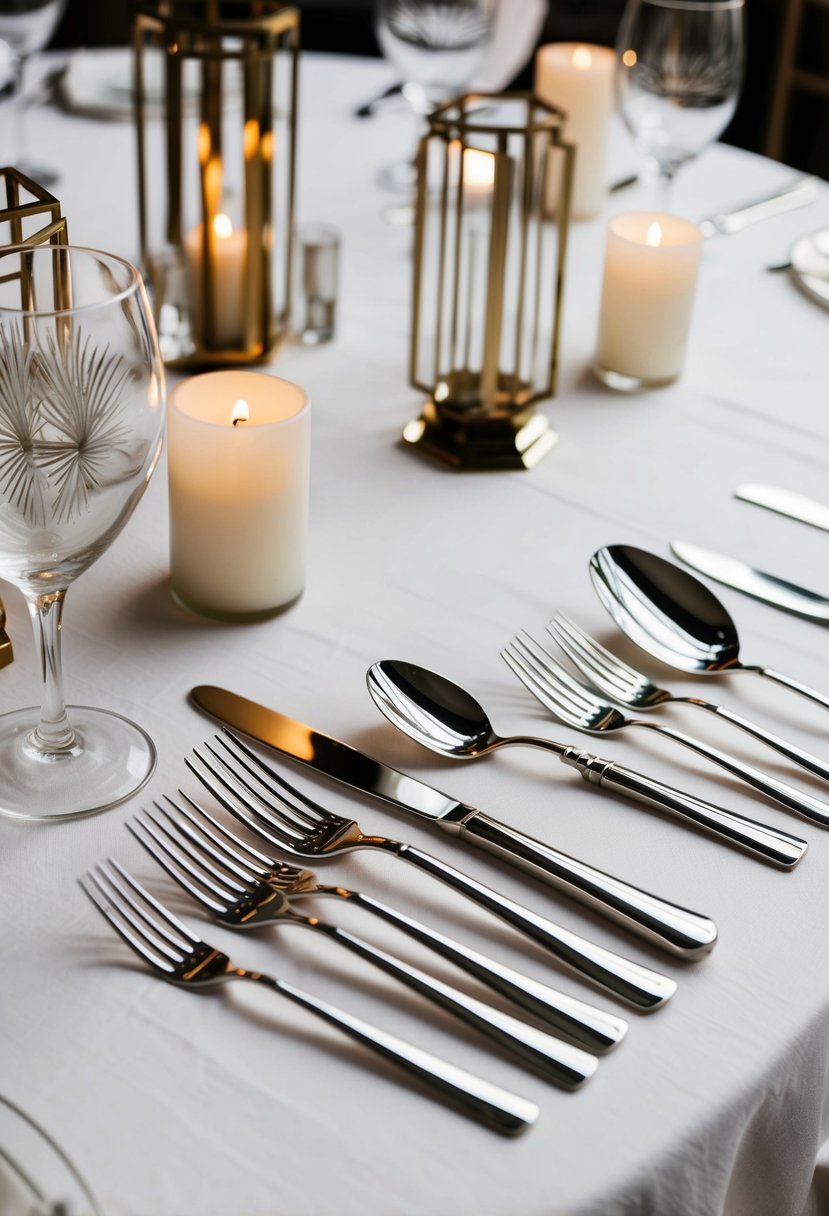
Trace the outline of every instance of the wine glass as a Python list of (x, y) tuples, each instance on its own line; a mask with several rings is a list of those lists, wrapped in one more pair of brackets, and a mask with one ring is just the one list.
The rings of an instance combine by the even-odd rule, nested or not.
[(14, 94), (17, 111), (11, 121), (16, 140), (16, 151), (11, 160), (16, 168), (43, 186), (49, 186), (57, 182), (57, 173), (51, 169), (29, 161), (28, 118), (28, 100), (25, 84), (26, 68), (32, 56), (45, 48), (51, 39), (64, 12), (68, 0), (0, 0), (0, 42), (5, 42), (12, 53), (15, 77)]
[(618, 34), (616, 85), (619, 110), (630, 133), (658, 173), (665, 205), (669, 201), (671, 184), (677, 169), (720, 136), (733, 115), (742, 84), (744, 0), (628, 0)]
[[(418, 117), (425, 117), (439, 104), (463, 91), (468, 85), (486, 57), (493, 31), (495, 0), (375, 0), (375, 25), (378, 41), (385, 57), (401, 74), (403, 94)], [(416, 169), (412, 162), (390, 166), (382, 175), (382, 181), (388, 188), (410, 192), (416, 184)]]
[(18, 710), (0, 716), (0, 813), (30, 819), (62, 819), (103, 809), (127, 798), (146, 781), (155, 767), (155, 748), (144, 730), (116, 714), (92, 707), (65, 707), (60, 645), (62, 611), (67, 588), (115, 539), (133, 512), (160, 457), (164, 417), (164, 374), (148, 300), (138, 271), (122, 258), (88, 248), (49, 246), (0, 248), (0, 575), (19, 588), (27, 601), (34, 629), (41, 681), (41, 708)]

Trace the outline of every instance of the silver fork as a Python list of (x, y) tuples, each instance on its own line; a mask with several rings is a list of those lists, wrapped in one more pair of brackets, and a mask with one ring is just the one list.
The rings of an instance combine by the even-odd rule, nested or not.
[[(298, 897), (312, 895), (342, 899), (373, 913), (547, 1023), (580, 1046), (596, 1054), (603, 1054), (622, 1040), (628, 1028), (625, 1020), (576, 1000), (491, 959), (426, 926), (366, 894), (342, 887), (317, 884), (313, 873), (264, 854), (239, 837), (182, 790), (180, 802), (166, 797), (175, 815), (155, 803), (158, 816), (147, 813), (154, 826), (144, 825), (144, 833), (152, 838), (154, 845), (131, 823), (127, 825), (162, 865), (170, 844), (156, 833), (170, 838), (187, 858), (201, 873), (189, 875), (200, 885), (194, 895), (224, 920), (229, 900), (264, 886), (283, 895), (290, 904)], [(260, 892), (261, 903), (255, 904), (249, 920), (246, 902), (241, 904), (242, 925), (266, 923), (269, 907), (265, 890)], [(213, 896), (200, 890), (202, 882)], [(230, 924), (236, 911), (230, 910)]]
[(714, 714), (785, 756), (806, 770), (829, 781), (829, 764), (724, 707), (697, 697), (678, 695), (654, 684), (647, 676), (625, 663), (599, 643), (562, 612), (556, 612), (547, 628), (577, 668), (604, 694), (617, 704), (641, 711), (650, 711), (668, 703), (687, 704)]
[(327, 811), (284, 780), (239, 739), (226, 730), (216, 739), (223, 749), (223, 759), (209, 744), (205, 744), (206, 756), (194, 749), (198, 765), (188, 758), (187, 766), (233, 816), (274, 847), (299, 856), (323, 857), (361, 847), (380, 848), (418, 867), (500, 918), (550, 952), (574, 971), (644, 1011), (663, 1005), (676, 991), (676, 981), (593, 943), (521, 905), (415, 847), (382, 837), (364, 835), (356, 822)]
[(156, 975), (174, 984), (195, 990), (210, 989), (234, 979), (260, 984), (306, 1009), (423, 1082), (429, 1088), (493, 1130), (512, 1136), (533, 1123), (541, 1112), (535, 1104), (479, 1078), (340, 1009), (309, 994), (282, 979), (237, 967), (227, 956), (197, 937), (115, 861), (110, 858), (109, 865), (98, 865), (81, 879), (81, 886), (114, 930)]
[(285, 923), (306, 927), (341, 945), (498, 1043), (547, 1079), (568, 1090), (575, 1090), (595, 1072), (598, 1061), (591, 1055), (455, 989), (339, 927), (294, 909), (285, 895), (266, 882), (255, 879), (243, 882), (196, 851), (174, 824), (147, 812), (130, 826), (137, 838), (172, 878), (222, 923), (239, 930)]
[(524, 671), (530, 671), (538, 686), (534, 694), (562, 722), (590, 734), (610, 733), (630, 727), (645, 729), (664, 736), (704, 757), (780, 804), (824, 826), (829, 826), (829, 805), (693, 737), (660, 723), (627, 717), (588, 686), (571, 674), (543, 647), (526, 633), (517, 635), (508, 650), (513, 660), (522, 663)]

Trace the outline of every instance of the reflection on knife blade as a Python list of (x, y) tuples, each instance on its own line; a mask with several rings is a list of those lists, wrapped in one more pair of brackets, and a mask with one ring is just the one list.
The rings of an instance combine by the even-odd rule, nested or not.
[(671, 542), (670, 548), (685, 564), (716, 581), (790, 613), (824, 624), (829, 624), (829, 598), (775, 576), (753, 568), (738, 560), (700, 547), (681, 542)]
[(788, 490), (761, 484), (747, 483), (738, 486), (735, 492), (735, 498), (764, 507), (779, 514), (824, 530), (829, 531), (829, 506)]

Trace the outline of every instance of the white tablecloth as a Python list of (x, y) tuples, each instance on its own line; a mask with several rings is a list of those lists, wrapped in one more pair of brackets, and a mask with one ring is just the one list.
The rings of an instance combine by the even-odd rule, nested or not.
[[(733, 500), (738, 481), (767, 481), (827, 499), (827, 317), (767, 264), (782, 261), (794, 236), (829, 223), (829, 188), (813, 206), (706, 245), (687, 369), (676, 387), (631, 398), (601, 390), (588, 372), (596, 331), (605, 219), (575, 227), (569, 257), (559, 396), (543, 407), (561, 436), (558, 447), (533, 472), (459, 477), (400, 448), (400, 430), (420, 405), (406, 381), (411, 232), (382, 224), (378, 170), (410, 150), (412, 119), (393, 108), (360, 125), (350, 112), (389, 77), (382, 64), (307, 56), (302, 68), (301, 213), (339, 224), (344, 236), (339, 337), (324, 349), (283, 349), (274, 369), (308, 388), (313, 402), (313, 467), (307, 592), (283, 617), (247, 627), (213, 623), (183, 613), (169, 599), (165, 469), (161, 469), (124, 533), (70, 592), (63, 630), (69, 701), (106, 705), (143, 723), (159, 747), (153, 782), (131, 803), (87, 820), (42, 826), (0, 819), (0, 1090), (40, 1120), (73, 1156), (98, 1190), (107, 1216), (440, 1216), (474, 1212), (481, 1216), (799, 1216), (818, 1211), (813, 1179), (819, 1146), (829, 1134), (829, 972), (826, 941), (829, 835), (750, 795), (664, 740), (624, 735), (590, 742), (546, 719), (500, 661), (499, 650), (520, 626), (539, 633), (558, 606), (675, 689), (709, 693), (817, 752), (827, 752), (827, 714), (748, 675), (703, 684), (668, 673), (619, 640), (590, 589), (586, 562), (599, 545), (626, 541), (667, 555), (667, 541), (679, 537), (735, 554), (792, 580), (826, 590), (826, 536)], [(576, 1096), (553, 1089), (334, 947), (287, 928), (244, 938), (206, 923), (152, 864), (123, 825), (142, 806), (182, 785), (196, 793), (183, 757), (213, 729), (185, 698), (202, 681), (227, 686), (371, 751), (573, 855), (715, 918), (721, 939), (708, 960), (687, 966), (641, 944), (536, 882), (377, 803), (351, 799), (292, 768), (290, 776), (340, 809), (355, 809), (362, 826), (415, 842), (581, 933), (676, 977), (680, 989), (667, 1007), (648, 1018), (632, 1014), (629, 1037)], [(424, 1096), (299, 1010), (240, 990), (202, 999), (158, 982), (132, 961), (75, 884), (79, 873), (112, 853), (243, 965), (271, 969), (540, 1103), (542, 1117), (526, 1136), (506, 1142)], [(365, 669), (379, 657), (406, 658), (451, 675), (481, 699), (502, 732), (537, 732), (572, 740), (808, 838), (811, 851), (794, 873), (782, 873), (655, 814), (595, 792), (544, 754), (515, 749), (466, 767), (439, 760), (398, 735), (379, 716), (365, 691)], [(137, 256), (133, 131), (128, 124), (90, 122), (48, 110), (32, 117), (38, 155), (58, 161), (72, 240)], [(477, 909), (391, 858), (363, 852), (318, 867), (322, 879), (363, 888), (581, 999), (624, 1012)], [(829, 655), (823, 630), (722, 589), (744, 637), (745, 657), (829, 689)], [(790, 169), (719, 146), (679, 174), (676, 209), (696, 218), (786, 183)], [(23, 601), (3, 587), (17, 659), (0, 677), (4, 707), (31, 703), (37, 672)], [(359, 912), (326, 902), (320, 911), (463, 984), (472, 983)], [(664, 716), (780, 773), (776, 755), (678, 706)], [(639, 186), (613, 198), (615, 211), (650, 203)]]

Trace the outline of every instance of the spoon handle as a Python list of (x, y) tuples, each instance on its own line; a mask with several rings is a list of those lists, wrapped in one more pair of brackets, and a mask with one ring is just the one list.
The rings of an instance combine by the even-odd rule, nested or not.
[(740, 669), (754, 672), (803, 696), (829, 710), (829, 698), (813, 689), (789, 677), (770, 668), (758, 666), (747, 666)]
[(691, 705), (707, 710), (778, 752), (784, 755), (802, 768), (829, 782), (829, 764), (813, 755), (721, 705), (708, 702), (698, 698), (688, 696), (675, 698), (677, 702)]
[(807, 842), (788, 833), (770, 827), (722, 808), (636, 772), (586, 753), (581, 753), (563, 758), (565, 762), (578, 768), (585, 780), (601, 787), (613, 788), (638, 801), (665, 809), (677, 817), (690, 821), (764, 859), (786, 868), (795, 866), (807, 849)]

